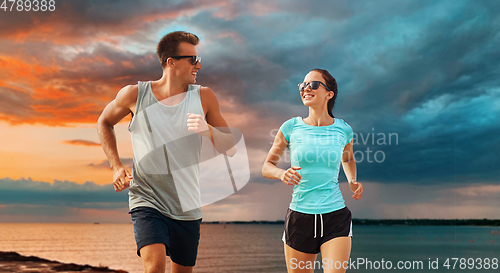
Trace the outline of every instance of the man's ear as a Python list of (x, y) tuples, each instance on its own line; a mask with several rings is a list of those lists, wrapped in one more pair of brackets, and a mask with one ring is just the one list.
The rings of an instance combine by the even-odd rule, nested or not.
[(175, 65), (174, 59), (172, 58), (168, 58), (167, 61), (167, 65), (172, 67), (173, 66)]

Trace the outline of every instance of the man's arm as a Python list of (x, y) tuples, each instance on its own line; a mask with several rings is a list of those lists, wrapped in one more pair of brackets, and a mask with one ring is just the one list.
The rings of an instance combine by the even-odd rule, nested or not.
[[(213, 91), (207, 87), (201, 87), (200, 94), (203, 109), (206, 111), (206, 120), (207, 126), (211, 126), (212, 128), (215, 149), (221, 153), (232, 156), (236, 153), (236, 142), (234, 137), (229, 128), (229, 126), (221, 114), (218, 101)], [(191, 115), (188, 121), (188, 127), (193, 124), (198, 127), (198, 130), (189, 130), (199, 133), (199, 134), (210, 138), (210, 128), (204, 128), (203, 120), (199, 117)]]
[(103, 111), (98, 119), (97, 126), (98, 133), (101, 145), (107, 157), (113, 171), (113, 184), (116, 191), (121, 191), (129, 186), (129, 182), (131, 178), (130, 172), (126, 168), (120, 161), (116, 142), (116, 136), (114, 130), (114, 125), (115, 125), (131, 112), (136, 103), (138, 91), (137, 85), (132, 86), (127, 86), (119, 91), (115, 99), (108, 104)]

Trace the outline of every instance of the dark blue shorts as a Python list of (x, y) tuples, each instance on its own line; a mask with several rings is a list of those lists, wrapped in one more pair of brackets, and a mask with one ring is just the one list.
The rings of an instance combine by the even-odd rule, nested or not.
[(130, 212), (134, 228), (134, 233), (137, 246), (137, 255), (140, 256), (140, 249), (145, 246), (157, 243), (163, 243), (166, 248), (166, 254), (170, 257), (172, 261), (183, 266), (194, 266), (196, 261), (200, 235), (200, 227), (201, 219), (189, 221), (174, 220), (162, 214), (157, 210), (149, 207), (138, 207), (131, 210)]

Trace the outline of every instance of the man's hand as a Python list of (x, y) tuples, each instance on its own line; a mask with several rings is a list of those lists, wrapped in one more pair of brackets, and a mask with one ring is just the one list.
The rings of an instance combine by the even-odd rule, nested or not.
[(113, 184), (115, 191), (119, 192), (129, 187), (132, 177), (129, 171), (123, 166), (116, 168), (113, 169)]
[(194, 132), (200, 135), (201, 136), (205, 136), (210, 137), (209, 126), (205, 120), (204, 119), (202, 115), (195, 114), (191, 113), (187, 113), (188, 117), (187, 123), (188, 131)]

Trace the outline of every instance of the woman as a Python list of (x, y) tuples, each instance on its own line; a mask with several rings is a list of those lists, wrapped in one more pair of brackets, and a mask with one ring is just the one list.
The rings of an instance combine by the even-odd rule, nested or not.
[[(339, 166), (341, 162), (355, 200), (360, 199), (363, 192), (363, 185), (356, 181), (356, 166), (353, 155), (352, 136), (352, 129), (344, 120), (333, 117), (332, 110), (338, 93), (336, 81), (326, 70), (314, 69), (307, 74), (303, 83), (298, 85), (302, 101), (309, 109), (308, 118), (295, 117), (284, 122), (279, 131), (263, 166), (262, 172), (265, 177), (272, 179), (279, 179), (286, 184), (294, 185), (291, 203), (285, 218), (285, 231), (283, 237), (288, 272), (314, 272), (315, 262), (318, 251), (322, 254), (321, 268), (326, 272), (344, 272), (347, 267), (351, 249), (352, 223), (350, 210), (346, 207), (338, 185)], [(276, 167), (287, 146), (290, 150), (291, 167), (286, 170)]]

